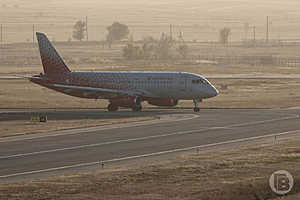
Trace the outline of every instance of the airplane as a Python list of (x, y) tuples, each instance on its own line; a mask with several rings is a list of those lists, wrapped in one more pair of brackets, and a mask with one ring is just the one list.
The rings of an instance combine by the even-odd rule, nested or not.
[(44, 72), (27, 78), (32, 82), (41, 86), (69, 95), (76, 97), (92, 99), (105, 99), (109, 101), (107, 109), (111, 112), (117, 111), (120, 107), (129, 108), (136, 112), (142, 110), (142, 102), (147, 101), (150, 105), (172, 107), (177, 105), (179, 100), (193, 100), (194, 104), (194, 111), (199, 112), (198, 102), (200, 102), (204, 99), (215, 97), (219, 94), (218, 90), (204, 77), (197, 74), (182, 72), (72, 72), (67, 66), (47, 37), (44, 33), (36, 32), (40, 54)]

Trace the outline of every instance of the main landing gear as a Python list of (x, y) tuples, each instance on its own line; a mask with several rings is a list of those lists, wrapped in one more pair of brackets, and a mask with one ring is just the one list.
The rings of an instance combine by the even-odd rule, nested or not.
[(113, 112), (118, 111), (119, 107), (115, 105), (110, 103), (107, 108), (109, 112)]
[(134, 112), (138, 112), (142, 111), (142, 105), (137, 105), (133, 107), (132, 108), (133, 113)]
[(138, 96), (133, 99), (132, 97), (127, 97), (115, 99), (109, 99), (109, 104), (107, 108), (109, 112), (113, 112), (118, 111), (119, 107), (130, 108), (135, 112), (138, 112), (142, 110), (142, 101), (141, 97), (138, 97)]
[(142, 103), (141, 105), (142, 101), (140, 97), (135, 97), (134, 102), (134, 106), (132, 107), (132, 111), (135, 112), (140, 112), (142, 109)]
[(198, 106), (198, 100), (193, 100), (194, 106), (194, 112), (199, 112), (200, 110), (200, 108)]

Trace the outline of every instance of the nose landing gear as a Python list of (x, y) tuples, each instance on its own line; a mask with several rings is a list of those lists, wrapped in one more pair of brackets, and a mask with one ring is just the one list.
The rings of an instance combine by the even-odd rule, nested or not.
[(194, 112), (199, 112), (200, 110), (200, 108), (198, 106), (198, 100), (194, 99), (196, 100), (193, 100), (194, 106), (194, 110), (193, 108)]
[(201, 109), (197, 107), (197, 109), (195, 106), (194, 111), (195, 112), (199, 112), (200, 110)]
[(132, 108), (133, 113), (134, 112), (138, 112), (142, 111), (142, 105), (137, 105), (133, 107)]

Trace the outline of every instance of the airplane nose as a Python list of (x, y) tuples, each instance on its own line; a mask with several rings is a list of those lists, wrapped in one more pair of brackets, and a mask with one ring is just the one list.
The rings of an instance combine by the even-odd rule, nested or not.
[(215, 88), (214, 87), (215, 91), (215, 95), (216, 97), (219, 93), (219, 91)]
[(214, 97), (218, 95), (219, 93), (219, 91), (213, 86), (212, 85), (210, 92), (210, 97)]

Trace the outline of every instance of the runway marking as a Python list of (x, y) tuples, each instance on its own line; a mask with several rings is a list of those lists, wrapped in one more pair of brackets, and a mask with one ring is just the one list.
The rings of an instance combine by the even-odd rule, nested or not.
[[(31, 140), (36, 139), (50, 137), (62, 136), (71, 135), (82, 134), (87, 132), (98, 131), (109, 130), (113, 129), (128, 128), (134, 127), (143, 126), (154, 124), (164, 123), (169, 122), (173, 122), (189, 120), (194, 119), (200, 117), (199, 115), (193, 114), (172, 114), (168, 115), (163, 115), (160, 117), (173, 116), (166, 119), (156, 119), (148, 121), (134, 122), (121, 124), (117, 125), (117, 124), (101, 126), (84, 128), (72, 129), (68, 130), (54, 131), (52, 132), (60, 132), (56, 134), (45, 134), (43, 135), (24, 138), (17, 138), (19, 137), (26, 137), (26, 135), (13, 136), (13, 137), (7, 138), (0, 138), (0, 143), (5, 143), (19, 141)], [(184, 118), (179, 118), (177, 117), (177, 119), (171, 118), (174, 117), (179, 116)], [(14, 137), (17, 139), (12, 138)]]
[(267, 138), (271, 137), (282, 136), (292, 134), (294, 133), (299, 134), (300, 130), (295, 130), (293, 131), (289, 131), (275, 134), (271, 134), (262, 136), (251, 137), (247, 138), (233, 140), (222, 142), (209, 144), (190, 147), (177, 149), (170, 150), (152, 153), (139, 155), (120, 158), (119, 158), (108, 160), (91, 162), (87, 163), (81, 163), (73, 165), (59, 167), (46, 169), (38, 170), (31, 171), (18, 173), (0, 176), (0, 178), (7, 178), (25, 175), (37, 174), (38, 173), (49, 172), (53, 171), (69, 169), (74, 168), (90, 166), (103, 163), (107, 163), (121, 161), (135, 159), (139, 158), (143, 158), (162, 155), (165, 154), (175, 153), (180, 152), (193, 150), (199, 148), (206, 148), (235, 143), (244, 142), (254, 140)]
[(0, 159), (4, 159), (20, 157), (24, 157), (34, 155), (42, 154), (46, 153), (50, 153), (62, 151), (71, 150), (81, 149), (99, 146), (109, 145), (113, 144), (129, 142), (145, 140), (158, 138), (171, 136), (178, 135), (190, 134), (198, 132), (206, 131), (211, 130), (224, 129), (221, 127), (216, 127), (216, 128), (198, 129), (197, 130), (183, 131), (174, 133), (166, 134), (151, 136), (136, 138), (128, 139), (124, 140), (120, 140), (108, 142), (99, 143), (70, 147), (63, 148), (57, 149), (48, 150), (36, 152), (27, 153), (11, 155), (9, 156), (0, 156)]
[(0, 156), (0, 159), (3, 159), (16, 158), (29, 156), (55, 152), (71, 150), (75, 150), (94, 147), (108, 145), (121, 143), (139, 141), (153, 139), (172, 136), (179, 135), (184, 135), (189, 134), (200, 133), (205, 131), (218, 130), (229, 129), (235, 127), (245, 126), (250, 125), (255, 125), (270, 122), (286, 120), (291, 119), (300, 118), (298, 117), (300, 116), (296, 115), (293, 117), (287, 117), (275, 119), (259, 121), (246, 123), (236, 124), (231, 125), (223, 127), (215, 127), (200, 129), (186, 131), (182, 131), (173, 133), (157, 135), (144, 137), (127, 139), (114, 141), (98, 143), (83, 145), (76, 146), (70, 147), (47, 150), (35, 152), (25, 153), (6, 156)]

